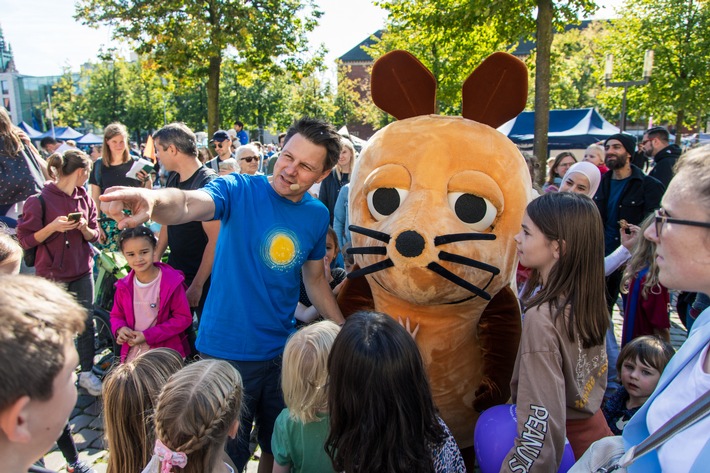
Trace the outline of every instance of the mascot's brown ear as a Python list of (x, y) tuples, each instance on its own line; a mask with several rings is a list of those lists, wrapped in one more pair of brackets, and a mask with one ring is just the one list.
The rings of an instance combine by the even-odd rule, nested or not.
[(394, 50), (382, 56), (374, 63), (371, 75), (371, 94), (373, 101), (380, 109), (401, 120), (407, 118), (436, 113), (436, 80), (429, 70), (415, 57), (406, 51)]
[(484, 60), (469, 76), (463, 84), (462, 97), (462, 117), (496, 128), (515, 117), (524, 110), (527, 98), (528, 86), (528, 76), (527, 69), (524, 63), (512, 55), (502, 52), (496, 52)]

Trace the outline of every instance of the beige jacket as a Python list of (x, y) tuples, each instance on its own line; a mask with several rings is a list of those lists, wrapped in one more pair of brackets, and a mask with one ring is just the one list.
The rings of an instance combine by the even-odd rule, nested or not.
[(570, 341), (561, 316), (554, 322), (547, 303), (542, 306), (529, 308), (524, 315), (522, 335), (511, 382), (512, 399), (517, 406), (518, 434), (513, 447), (503, 462), (500, 472), (557, 472), (565, 446), (566, 420), (590, 418), (600, 407), (606, 387), (607, 361), (604, 343), (585, 350), (580, 340)]

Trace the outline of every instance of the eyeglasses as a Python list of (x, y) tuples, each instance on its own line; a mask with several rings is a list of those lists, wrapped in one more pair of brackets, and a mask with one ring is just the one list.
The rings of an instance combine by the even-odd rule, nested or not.
[(225, 142), (214, 142), (215, 144), (215, 148), (221, 148), (225, 145), (222, 144)]
[(668, 222), (669, 223), (706, 228), (710, 228), (710, 222), (704, 222), (687, 220), (672, 218), (665, 215), (665, 209), (658, 209), (655, 214), (655, 228), (657, 237), (660, 239), (664, 225)]
[(240, 161), (246, 161), (247, 163), (251, 163), (252, 161), (253, 160), (258, 162), (259, 158), (255, 156), (251, 156), (247, 157), (244, 157), (240, 158)]

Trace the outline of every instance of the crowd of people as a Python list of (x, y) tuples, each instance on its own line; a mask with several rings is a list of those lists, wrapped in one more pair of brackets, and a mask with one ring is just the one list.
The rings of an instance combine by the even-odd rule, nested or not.
[[(279, 152), (269, 159), (260, 144), (248, 143), (241, 123), (212, 135), (216, 158), (202, 159), (194, 133), (182, 123), (168, 124), (152, 136), (161, 172), (125, 177), (133, 164), (125, 126), (109, 124), (97, 160), (75, 148), (53, 153), (45, 160), (0, 110), (0, 143), (5, 162), (14, 160), (15, 185), (3, 189), (4, 216), (17, 219), (16, 239), (0, 234), (0, 272), (0, 313), (5, 329), (0, 332), (0, 407), (0, 454), (13, 472), (46, 471), (33, 463), (57, 441), (72, 471), (91, 472), (78, 458), (66, 420), (76, 401), (75, 375), (78, 364), (78, 385), (103, 400), (109, 473), (185, 471), (243, 472), (257, 442), (260, 449), (259, 472), (384, 471), (463, 472), (469, 468), (445, 422), (438, 415), (414, 331), (385, 314), (365, 310), (344, 318), (336, 300), (348, 269), (348, 183), (358, 156), (354, 146), (323, 121), (302, 118), (280, 137)], [(691, 150), (681, 157), (662, 127), (646, 131), (639, 148), (654, 162), (648, 173), (632, 163), (637, 144), (630, 135), (618, 134), (586, 150), (583, 163), (566, 151), (553, 158), (542, 194), (529, 203), (517, 236), (519, 301), (523, 311), (522, 334), (511, 382), (512, 401), (517, 407), (517, 435), (511, 442), (499, 471), (557, 471), (567, 441), (578, 460), (614, 434), (626, 450), (658, 429), (710, 389), (710, 313), (682, 316), (691, 333), (676, 355), (670, 345), (669, 290), (710, 293), (710, 275), (704, 269), (710, 261), (710, 147)], [(123, 253), (131, 272), (117, 283), (109, 322), (120, 351), (119, 361), (102, 382), (93, 371), (94, 246)], [(706, 417), (631, 465), (628, 471), (701, 471), (710, 452), (709, 421)], [(622, 291), (624, 322), (620, 348), (612, 330), (610, 313)], [(35, 276), (19, 275), (24, 255), (33, 253)]]

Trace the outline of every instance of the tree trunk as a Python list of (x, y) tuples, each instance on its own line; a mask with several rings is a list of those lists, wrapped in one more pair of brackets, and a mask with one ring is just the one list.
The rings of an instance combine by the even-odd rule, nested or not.
[(546, 162), (548, 158), (549, 103), (550, 83), (550, 57), (551, 45), (553, 37), (552, 32), (553, 5), (552, 0), (537, 0), (538, 9), (536, 43), (535, 112), (534, 135), (534, 153), (537, 157), (543, 171), (540, 175), (539, 184), (543, 183), (545, 176)]
[(219, 105), (219, 85), (221, 62), (222, 59), (220, 55), (210, 57), (209, 66), (209, 72), (207, 84), (207, 91), (208, 133), (209, 137), (220, 128)]
[(682, 135), (681, 130), (683, 125), (684, 117), (684, 110), (680, 109), (682, 110), (678, 110), (676, 117), (675, 129), (675, 144), (681, 146), (681, 141)]

